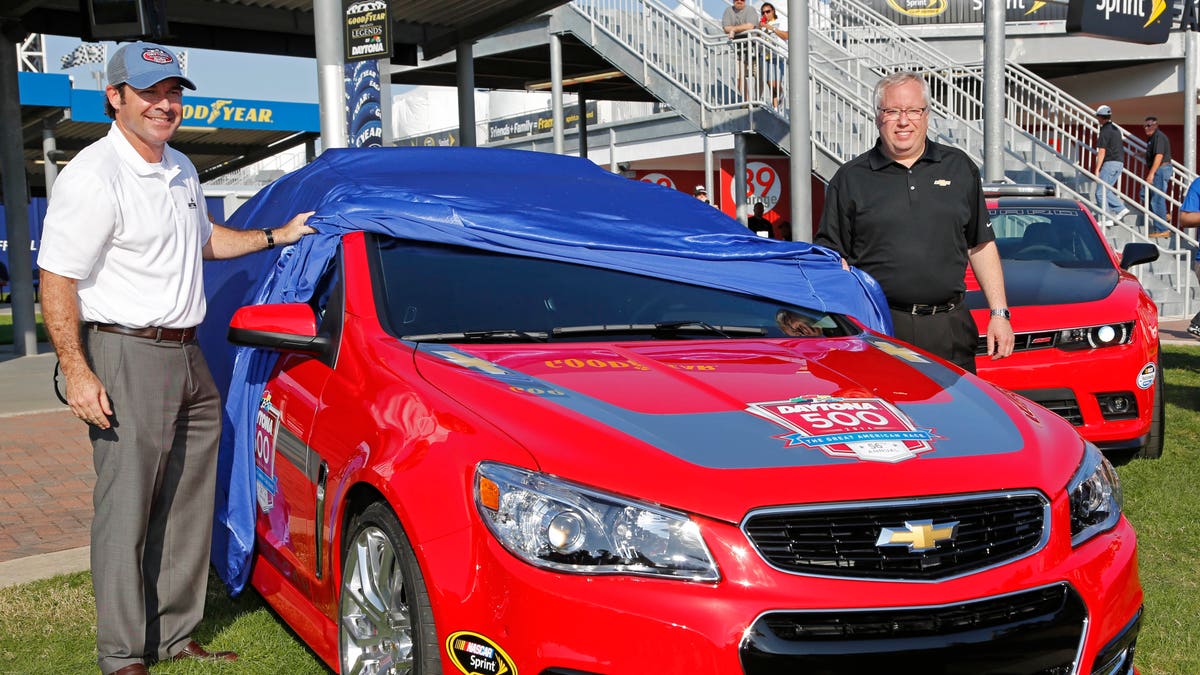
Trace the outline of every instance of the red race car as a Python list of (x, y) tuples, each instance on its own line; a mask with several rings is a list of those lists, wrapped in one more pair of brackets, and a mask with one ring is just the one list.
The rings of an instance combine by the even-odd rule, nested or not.
[[(1158, 247), (1148, 243), (1127, 243), (1120, 258), (1113, 252), (1088, 209), (1077, 201), (1054, 197), (1053, 187), (1018, 185), (985, 185), (989, 212), (1002, 262), (1016, 343), (1013, 356), (1000, 360), (989, 359), (982, 327), (976, 364), (979, 376), (1023, 395), (1067, 419), (1081, 434), (1104, 451), (1133, 451), (1138, 457), (1157, 458), (1162, 453), (1165, 416), (1156, 306), (1129, 268), (1158, 259)], [(985, 327), (989, 320), (986, 302), (969, 269), (967, 301), (978, 326)]]
[[(319, 656), (341, 673), (588, 675), (920, 672), (1130, 675), (1142, 608), (1134, 531), (1122, 514), (1118, 477), (1100, 451), (1056, 415), (895, 342), (841, 313), (728, 288), (715, 280), (732, 261), (705, 260), (714, 278), (687, 283), (638, 257), (662, 249), (566, 245), (566, 255), (546, 255), (532, 227), (495, 248), (357, 230), (340, 234), (327, 261), (302, 244), (288, 261), (312, 273), (292, 301), (243, 306), (231, 319), (230, 340), (281, 355), (263, 372), (245, 424), (253, 431), (255, 557), (250, 582)], [(558, 158), (544, 191), (521, 198), (548, 201), (583, 177), (618, 196), (569, 208), (601, 223), (636, 200), (634, 212), (682, 214), (685, 230), (713, 209), (671, 191), (593, 174), (586, 162)], [(502, 209), (535, 220), (537, 209), (480, 198), (465, 179), (408, 201), (407, 210), (453, 204), (428, 226), (476, 228)], [(388, 206), (372, 184), (367, 206), (345, 206), (341, 184), (328, 188), (338, 201), (316, 216), (321, 224)], [(804, 245), (763, 240), (723, 220), (712, 228), (725, 241), (763, 251)], [(496, 156), (467, 154), (476, 169), (496, 171)], [(521, 183), (521, 161), (504, 169), (504, 181)], [(234, 369), (234, 389), (257, 378)], [(463, 216), (466, 200), (479, 198), (479, 211)], [(370, 167), (343, 165), (358, 181)], [(432, 155), (443, 173), (453, 154)]]

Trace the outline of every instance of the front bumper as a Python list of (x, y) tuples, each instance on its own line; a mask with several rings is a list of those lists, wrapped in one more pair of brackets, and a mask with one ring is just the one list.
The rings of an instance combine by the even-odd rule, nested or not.
[[(1014, 352), (1010, 357), (994, 361), (985, 356), (977, 357), (978, 375), (985, 380), (1023, 395), (1068, 420), (1082, 436), (1104, 450), (1134, 449), (1144, 444), (1150, 429), (1154, 402), (1153, 382), (1147, 387), (1139, 386), (1139, 377), (1146, 366), (1156, 364), (1157, 359), (1136, 339), (1132, 344), (1115, 347), (1075, 352), (1051, 349)], [(1122, 415), (1106, 414), (1101, 405), (1102, 397), (1124, 393), (1135, 401), (1136, 413)]]
[[(1124, 518), (1116, 528), (1075, 549), (1057, 536), (1035, 555), (979, 573), (941, 582), (890, 582), (793, 575), (769, 568), (734, 525), (699, 521), (723, 575), (718, 583), (701, 583), (621, 576), (577, 576), (549, 572), (518, 561), (479, 527), (429, 543), (419, 550), (433, 602), (439, 637), (467, 629), (492, 640), (507, 653), (519, 672), (537, 675), (622, 675), (633, 673), (749, 674), (776, 672), (824, 672), (1018, 673), (1126, 675), (1120, 671), (1094, 671), (1098, 655), (1135, 627), (1143, 596), (1137, 578), (1135, 534)], [(823, 621), (825, 634), (812, 633)], [(1065, 504), (1054, 505), (1059, 519)]]

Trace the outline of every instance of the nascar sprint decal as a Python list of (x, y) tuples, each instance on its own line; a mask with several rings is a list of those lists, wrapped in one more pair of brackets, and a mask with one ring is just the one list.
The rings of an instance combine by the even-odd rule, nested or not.
[(465, 675), (517, 675), (517, 669), (506, 653), (497, 645), (489, 639), (476, 633), (467, 631), (458, 631), (447, 637), (446, 648), (452, 662)]
[(910, 459), (932, 450), (933, 430), (919, 428), (899, 409), (879, 398), (848, 398), (815, 396), (749, 404), (746, 410), (793, 432), (775, 437), (787, 441), (785, 447), (801, 446), (820, 450), (830, 457), (894, 463)]

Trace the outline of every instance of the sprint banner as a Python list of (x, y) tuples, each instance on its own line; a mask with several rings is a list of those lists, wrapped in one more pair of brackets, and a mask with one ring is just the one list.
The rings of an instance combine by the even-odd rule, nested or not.
[[(866, 0), (869, 6), (884, 16), (902, 25), (983, 23), (985, 14), (985, 0)], [(1006, 22), (1040, 22), (1065, 19), (1067, 14), (1066, 5), (1037, 0), (1008, 0), (1006, 4)]]
[(1081, 34), (1140, 44), (1160, 44), (1167, 41), (1174, 17), (1170, 5), (1166, 0), (1070, 0), (1066, 26), (1067, 34)]

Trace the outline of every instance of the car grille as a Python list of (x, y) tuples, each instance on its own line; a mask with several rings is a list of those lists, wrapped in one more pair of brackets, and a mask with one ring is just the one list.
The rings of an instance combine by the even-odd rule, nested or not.
[[(1057, 343), (1059, 331), (1048, 331), (1025, 333), (1014, 334), (1014, 352), (1053, 348)], [(987, 354), (987, 335), (977, 337), (976, 356)]]
[(1040, 390), (1017, 390), (1016, 392), (1065, 419), (1074, 426), (1082, 426), (1084, 422), (1078, 402), (1071, 389), (1042, 389)]
[(1086, 607), (1076, 592), (1065, 583), (998, 597), (943, 606), (890, 609), (776, 612), (765, 614), (748, 631), (740, 652), (744, 673), (751, 675), (785, 672), (844, 673), (874, 672), (973, 675), (1067, 675), (1072, 674), (1086, 619)]
[[(821, 576), (902, 580), (934, 580), (966, 574), (1016, 559), (1039, 549), (1047, 535), (1048, 502), (1039, 492), (1021, 492), (897, 501), (764, 509), (749, 514), (741, 528), (769, 565), (786, 572)], [(884, 528), (898, 529), (919, 521), (930, 521), (935, 528), (957, 523), (956, 535), (925, 550), (911, 550), (905, 545), (876, 546)]]

